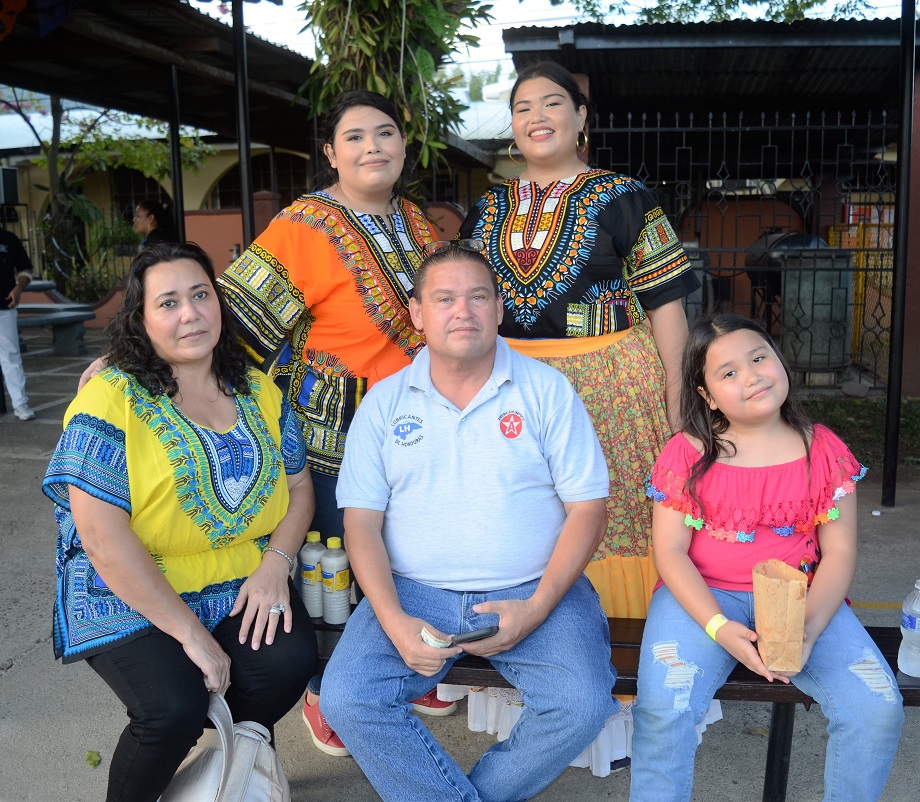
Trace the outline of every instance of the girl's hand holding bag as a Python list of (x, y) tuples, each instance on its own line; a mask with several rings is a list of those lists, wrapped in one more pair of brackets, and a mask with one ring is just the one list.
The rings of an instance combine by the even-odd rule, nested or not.
[(160, 802), (257, 802), (290, 802), (291, 797), (289, 785), (281, 763), (271, 746), (269, 733), (261, 724), (249, 721), (233, 724), (231, 713), (222, 695), (211, 692), (208, 715), (217, 730), (207, 729), (180, 765), (171, 782), (160, 798)]

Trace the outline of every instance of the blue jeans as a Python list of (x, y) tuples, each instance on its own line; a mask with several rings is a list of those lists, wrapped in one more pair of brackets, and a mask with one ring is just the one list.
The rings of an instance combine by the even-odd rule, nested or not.
[[(630, 802), (690, 800), (697, 738), (694, 729), (737, 661), (696, 624), (665, 586), (653, 594), (641, 648), (637, 700), (634, 710)], [(791, 682), (818, 702), (829, 721), (824, 783), (824, 801), (872, 802), (880, 797), (892, 766), (904, 718), (902, 700), (890, 668), (852, 611), (843, 604), (815, 643), (805, 667)], [(726, 617), (754, 629), (753, 593), (711, 589)]]
[[(582, 575), (540, 627), (508, 651), (489, 660), (523, 695), (524, 711), (508, 740), (492, 746), (466, 776), (410, 709), (409, 701), (429, 691), (445, 676), (456, 658), (450, 659), (439, 674), (428, 678), (409, 669), (383, 630), (367, 599), (363, 600), (349, 621), (325, 672), (320, 709), (350, 751), (380, 796), (394, 802), (477, 802), (509, 802), (531, 798), (552, 782), (595, 736), (619, 705), (610, 695), (616, 674), (610, 662), (609, 629), (597, 595), (588, 580)], [(530, 598), (539, 582), (535, 581), (493, 592), (463, 592), (444, 590), (393, 576), (403, 610), (444, 632), (455, 634), (498, 623), (496, 615), (473, 614), (471, 607), (481, 602)]]

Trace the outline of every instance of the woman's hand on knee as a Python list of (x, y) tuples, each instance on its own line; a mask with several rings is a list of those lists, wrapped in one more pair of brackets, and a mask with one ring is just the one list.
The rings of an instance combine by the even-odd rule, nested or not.
[(291, 632), (293, 624), (288, 581), (287, 565), (282, 558), (268, 562), (264, 561), (247, 579), (242, 586), (230, 614), (231, 618), (242, 612), (239, 638), (241, 644), (246, 642), (251, 633), (251, 645), (254, 650), (259, 649), (263, 641), (267, 645), (272, 645), (278, 626), (282, 625), (285, 632)]
[(191, 661), (202, 671), (205, 687), (210, 691), (223, 694), (230, 685), (230, 659), (210, 633), (202, 627), (202, 632), (183, 644), (183, 648)]

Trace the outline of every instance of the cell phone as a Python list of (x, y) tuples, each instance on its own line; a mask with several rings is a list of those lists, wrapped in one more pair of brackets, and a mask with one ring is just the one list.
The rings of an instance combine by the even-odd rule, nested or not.
[(452, 640), (455, 645), (472, 642), (493, 636), (498, 632), (499, 627), (494, 625), (452, 636)]

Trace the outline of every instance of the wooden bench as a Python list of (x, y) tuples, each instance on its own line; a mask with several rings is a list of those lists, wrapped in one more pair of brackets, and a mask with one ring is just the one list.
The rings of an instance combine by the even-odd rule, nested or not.
[[(796, 703), (801, 703), (808, 707), (815, 701), (791, 684), (771, 683), (739, 664), (715, 696), (721, 700), (767, 702), (773, 705), (767, 752), (763, 793), (763, 802), (785, 802), (795, 720)], [(609, 618), (611, 660), (617, 671), (617, 679), (612, 693), (630, 695), (636, 694), (640, 646), (645, 623), (643, 619)], [(913, 678), (897, 671), (897, 653), (901, 640), (900, 628), (896, 627), (866, 627), (869, 633), (896, 675), (905, 706), (920, 706), (920, 678)], [(442, 682), (453, 684), (475, 686), (512, 687), (486, 659), (466, 654), (457, 661)], [(319, 666), (324, 668), (345, 626), (327, 624), (320, 619), (313, 619), (319, 646)]]
[(37, 303), (33, 304), (19, 304), (17, 322), (19, 329), (30, 327), (52, 327), (53, 351), (56, 355), (70, 356), (81, 356), (86, 354), (84, 321), (92, 319), (96, 316), (89, 304), (76, 304)]

